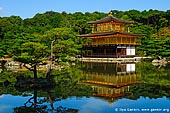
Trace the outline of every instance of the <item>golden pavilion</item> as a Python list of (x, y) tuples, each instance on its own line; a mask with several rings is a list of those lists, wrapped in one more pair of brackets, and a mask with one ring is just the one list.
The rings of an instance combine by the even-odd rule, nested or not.
[(134, 23), (134, 21), (128, 21), (119, 19), (109, 14), (108, 16), (99, 20), (88, 22), (92, 27), (92, 33), (88, 34), (80, 35), (80, 37), (92, 40), (89, 42), (84, 43), (83, 48), (82, 48), (85, 52), (84, 51), (83, 57), (87, 57), (104, 58), (108, 58), (127, 57), (132, 57), (136, 56), (135, 51), (135, 49), (136, 45), (140, 45), (140, 44), (137, 40), (137, 38), (144, 36), (141, 34), (135, 34), (131, 33), (129, 27), (127, 26)]

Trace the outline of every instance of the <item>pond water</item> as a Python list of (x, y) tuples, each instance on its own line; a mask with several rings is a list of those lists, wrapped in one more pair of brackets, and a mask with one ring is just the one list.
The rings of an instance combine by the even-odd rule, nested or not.
[[(60, 72), (53, 72), (54, 74), (53, 78), (56, 82), (56, 86), (52, 88), (40, 89), (17, 89), (13, 87), (16, 81), (15, 78), (17, 72), (12, 72), (8, 70), (2, 70), (0, 74), (0, 82), (1, 80), (0, 89), (0, 113), (65, 113), (110, 113), (114, 112), (119, 113), (125, 112), (134, 113), (138, 112), (149, 113), (165, 113), (170, 112), (170, 65), (162, 66), (155, 66), (150, 63), (145, 62), (139, 63), (126, 63), (121, 64), (113, 63), (86, 63), (88, 62), (78, 64), (69, 69), (63, 70)], [(4, 86), (3, 81), (7, 79), (12, 82), (9, 86)], [(31, 74), (28, 72), (22, 72), (24, 73)]]

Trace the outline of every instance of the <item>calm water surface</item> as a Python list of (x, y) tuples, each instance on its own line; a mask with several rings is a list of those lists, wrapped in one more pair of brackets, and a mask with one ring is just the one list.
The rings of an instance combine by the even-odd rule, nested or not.
[[(53, 77), (57, 84), (57, 86), (51, 89), (25, 89), (19, 90), (14, 88), (12, 83), (8, 86), (3, 86), (2, 82), (7, 79), (12, 82), (15, 81), (15, 77), (11, 79), (11, 72), (5, 70), (1, 71), (0, 102), (0, 113), (39, 113), (90, 113), (98, 113), (127, 112), (131, 113), (135, 112), (152, 113), (165, 113), (170, 112), (170, 76), (169, 65), (165, 66), (155, 66), (150, 63), (144, 63), (130, 64), (98, 63), (83, 63), (71, 69), (65, 70)], [(6, 77), (3, 76), (6, 75)]]

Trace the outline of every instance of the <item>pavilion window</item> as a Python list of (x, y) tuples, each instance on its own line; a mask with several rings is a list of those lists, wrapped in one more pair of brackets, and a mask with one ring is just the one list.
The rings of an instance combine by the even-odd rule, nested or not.
[(103, 26), (100, 26), (100, 32), (103, 31)]
[(105, 38), (107, 39), (107, 43), (111, 42), (110, 41), (110, 38)]
[(92, 31), (93, 33), (97, 32), (97, 25), (94, 25), (92, 29)]
[(107, 25), (108, 31), (112, 31), (113, 29), (113, 28), (112, 24), (110, 24), (108, 26)]
[(103, 27), (103, 31), (107, 31), (105, 24), (104, 26), (101, 27)]
[(126, 45), (128, 42), (128, 38), (126, 37), (125, 39), (126, 43), (125, 41)]
[(127, 43), (130, 43), (130, 38), (127, 38)]
[(101, 32), (102, 30), (101, 26), (97, 26), (97, 32)]
[(120, 25), (115, 25), (115, 31), (120, 31)]
[[(122, 43), (126, 43), (127, 41), (126, 42), (127, 38), (125, 36), (122, 40)], [(121, 36), (121, 38), (122, 38), (122, 37)]]
[(124, 26), (121, 26), (121, 31), (124, 32), (125, 32), (125, 30)]
[(135, 38), (131, 38), (131, 42), (134, 43), (135, 43)]
[(117, 42), (120, 43), (121, 43), (121, 38), (117, 38)]

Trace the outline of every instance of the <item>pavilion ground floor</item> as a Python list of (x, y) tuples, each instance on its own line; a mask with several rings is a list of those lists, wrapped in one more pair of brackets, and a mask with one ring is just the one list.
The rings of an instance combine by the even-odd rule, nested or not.
[(99, 58), (131, 58), (136, 56), (135, 51), (135, 45), (101, 45), (97, 46), (85, 46), (82, 48), (83, 52), (83, 57)]

